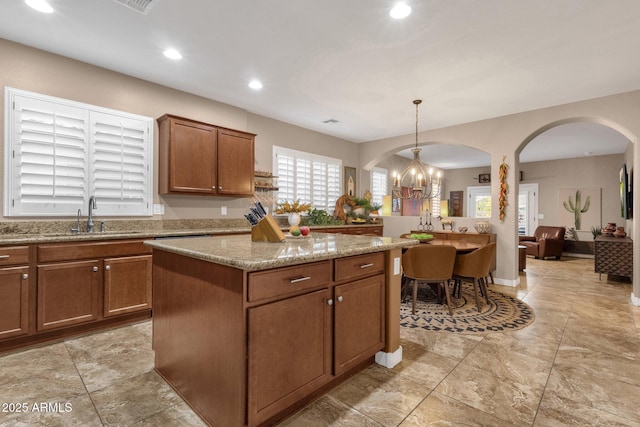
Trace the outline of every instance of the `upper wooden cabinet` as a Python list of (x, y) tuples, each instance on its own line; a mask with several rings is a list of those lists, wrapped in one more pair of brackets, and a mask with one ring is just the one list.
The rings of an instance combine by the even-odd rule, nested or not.
[(159, 129), (159, 194), (191, 194), (229, 196), (243, 196), (252, 195), (254, 190), (254, 148), (255, 134), (233, 130), (172, 115), (164, 115), (158, 119)]

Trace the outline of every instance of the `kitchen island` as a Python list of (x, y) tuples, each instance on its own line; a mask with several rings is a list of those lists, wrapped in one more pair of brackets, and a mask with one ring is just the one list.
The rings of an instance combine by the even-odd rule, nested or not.
[(212, 425), (237, 426), (270, 424), (294, 412), (375, 360), (389, 368), (401, 360), (399, 341), (400, 275), (401, 249), (418, 243), (407, 239), (320, 233), (313, 233), (308, 237), (289, 237), (282, 243), (254, 242), (246, 235), (147, 241), (153, 250), (153, 346), (156, 356), (155, 369), (206, 422)]

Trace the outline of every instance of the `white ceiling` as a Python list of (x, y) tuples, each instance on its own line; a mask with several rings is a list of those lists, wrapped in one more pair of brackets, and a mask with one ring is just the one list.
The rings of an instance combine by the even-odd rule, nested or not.
[[(421, 131), (639, 89), (640, 61), (636, 44), (640, 38), (640, 3), (636, 0), (453, 0), (407, 0), (414, 12), (404, 20), (392, 20), (387, 13), (395, 0), (272, 0), (268, 1), (154, 0), (149, 14), (141, 14), (113, 0), (48, 0), (56, 12), (47, 15), (33, 11), (21, 0), (3, 0), (0, 9), (0, 37), (229, 104), (255, 113), (355, 142), (361, 142), (413, 133), (415, 126), (413, 99), (422, 98), (420, 113)], [(161, 54), (168, 46), (182, 51), (183, 59), (175, 63)], [(246, 87), (251, 78), (263, 80), (264, 88), (258, 92)], [(599, 151), (597, 142), (593, 149), (582, 146), (578, 151)], [(338, 123), (324, 124), (327, 119), (336, 119)]]

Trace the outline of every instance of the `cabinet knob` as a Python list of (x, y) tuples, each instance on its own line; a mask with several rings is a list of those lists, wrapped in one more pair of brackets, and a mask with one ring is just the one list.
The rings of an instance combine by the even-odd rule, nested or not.
[(342, 296), (338, 296), (337, 299), (338, 302), (342, 302), (343, 301), (343, 297)]
[(109, 271), (111, 269), (110, 265), (106, 265), (108, 266), (105, 266), (105, 270)]
[(96, 266), (94, 266), (93, 269), (94, 272), (97, 272), (98, 271), (98, 267)]
[(327, 304), (331, 306), (332, 304), (333, 306), (333, 299), (328, 299), (327, 302)]
[(29, 275), (25, 273), (25, 274), (22, 275), (22, 279), (25, 280), (29, 278)]
[(223, 189), (222, 186), (219, 186), (218, 189), (219, 190), (221, 191)]

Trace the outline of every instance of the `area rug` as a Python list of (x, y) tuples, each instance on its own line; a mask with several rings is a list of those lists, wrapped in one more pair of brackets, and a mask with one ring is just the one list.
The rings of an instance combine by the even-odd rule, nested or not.
[(417, 328), (429, 331), (471, 334), (483, 334), (491, 332), (506, 332), (521, 329), (533, 323), (535, 316), (533, 309), (525, 303), (517, 299), (489, 289), (489, 305), (482, 296), (482, 309), (479, 313), (476, 308), (472, 284), (463, 283), (460, 298), (452, 298), (453, 316), (449, 314), (446, 304), (440, 304), (434, 291), (426, 284), (420, 284), (416, 306), (416, 314), (412, 316), (412, 295), (408, 296), (401, 304), (401, 327), (408, 328)]

